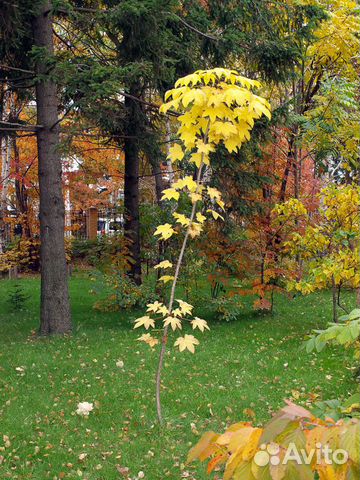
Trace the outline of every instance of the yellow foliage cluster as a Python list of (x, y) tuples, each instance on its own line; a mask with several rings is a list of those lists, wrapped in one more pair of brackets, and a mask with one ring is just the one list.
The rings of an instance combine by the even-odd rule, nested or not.
[(40, 244), (39, 240), (35, 239), (21, 239), (15, 246), (4, 253), (0, 255), (0, 272), (7, 272), (13, 268), (18, 267), (21, 269), (30, 267), (31, 265), (35, 265), (39, 263), (39, 252)]
[[(239, 75), (236, 71), (219, 68), (211, 70), (200, 70), (177, 81), (174, 88), (166, 93), (165, 97), (166, 103), (161, 106), (160, 112), (165, 113), (170, 109), (176, 111), (181, 110), (185, 112), (177, 118), (181, 125), (177, 131), (186, 151), (191, 153), (189, 160), (199, 166), (202, 160), (205, 164), (209, 164), (209, 153), (214, 150), (216, 146), (222, 141), (229, 152), (237, 151), (241, 144), (250, 138), (250, 131), (254, 125), (254, 121), (264, 115), (270, 118), (270, 105), (265, 99), (252, 93), (250, 89), (254, 87), (260, 87), (260, 83), (255, 80), (251, 80)], [(186, 152), (179, 145), (175, 145), (169, 155), (172, 161), (182, 160)], [(206, 145), (203, 139), (204, 134), (207, 138)]]
[(318, 478), (322, 480), (354, 480), (359, 478), (360, 468), (360, 420), (355, 418), (336, 421), (328, 418), (324, 421), (316, 417), (305, 409), (290, 402), (263, 428), (253, 427), (249, 422), (240, 422), (232, 425), (221, 435), (211, 432), (205, 433), (196, 446), (189, 451), (188, 462), (198, 459), (202, 461), (209, 459), (208, 474), (218, 466), (224, 465), (223, 480), (278, 480), (311, 479)]
[(308, 220), (304, 233), (294, 232), (288, 241), (284, 243), (284, 250), (292, 257), (298, 256), (306, 262), (307, 275), (299, 281), (294, 280), (288, 282), (288, 289), (298, 291), (304, 294), (308, 294), (316, 290), (326, 288), (332, 285), (356, 288), (360, 286), (359, 260), (360, 222), (359, 216), (360, 198), (360, 188), (355, 185), (340, 186), (332, 185), (322, 190), (320, 194), (321, 205), (318, 216), (315, 221), (310, 218), (304, 206), (297, 200), (292, 199), (281, 205), (277, 205), (274, 210), (278, 216), (277, 221), (283, 222), (300, 213)]
[(307, 54), (312, 60), (312, 68), (322, 68), (325, 66), (332, 69), (334, 74), (341, 75), (354, 80), (358, 80), (354, 59), (358, 54), (360, 46), (360, 41), (358, 33), (360, 28), (360, 19), (357, 1), (352, 0), (316, 0), (315, 4), (325, 8), (329, 16), (327, 20), (322, 22), (315, 34), (317, 40), (309, 48)]
[[(170, 327), (173, 331), (182, 329), (182, 321), (188, 321), (191, 325), (193, 330), (197, 329), (203, 332), (210, 329), (206, 321), (197, 317), (192, 317), (193, 306), (185, 301), (179, 299), (175, 301), (178, 303), (178, 307), (170, 311), (163, 303), (156, 301), (147, 305), (147, 311), (148, 315), (138, 318), (135, 322), (134, 328), (144, 327), (147, 331), (150, 328), (155, 328), (157, 321), (161, 323), (163, 327)], [(195, 352), (195, 345), (199, 344), (198, 340), (192, 335), (185, 334), (183, 337), (178, 337), (174, 344), (175, 346), (179, 347), (180, 352), (186, 350), (186, 349), (193, 353)], [(153, 347), (159, 343), (158, 339), (148, 333), (140, 336), (138, 340), (146, 343), (151, 347)]]

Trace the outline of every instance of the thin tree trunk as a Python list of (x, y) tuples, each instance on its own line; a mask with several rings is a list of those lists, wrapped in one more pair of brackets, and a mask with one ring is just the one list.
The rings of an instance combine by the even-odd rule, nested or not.
[(10, 142), (9, 137), (4, 136), (1, 140), (1, 173), (0, 180), (2, 188), (0, 192), (0, 253), (3, 252), (5, 246), (6, 240), (6, 225), (4, 220), (7, 214), (8, 195), (8, 191), (11, 161), (11, 153)]
[[(175, 292), (182, 262), (190, 233), (191, 225), (195, 217), (198, 202), (196, 200), (193, 204), (189, 220), (190, 220), (183, 241), (175, 269), (174, 278), (171, 288), (170, 297), (168, 305), (168, 310), (170, 316), (171, 314), (175, 296)], [(159, 358), (158, 366), (156, 374), (156, 400), (157, 414), (160, 425), (163, 423), (161, 400), (161, 377), (162, 371), (166, 350), (168, 339), (168, 326), (164, 327)], [(197, 193), (200, 182), (203, 163), (199, 166), (196, 180), (198, 185), (196, 191)]]
[(292, 136), (289, 142), (288, 152), (287, 156), (287, 160), (284, 172), (282, 179), (279, 196), (279, 202), (281, 203), (285, 201), (288, 180), (291, 168), (293, 164), (294, 154), (294, 136)]
[[(36, 71), (39, 76), (36, 86), (37, 116), (37, 124), (44, 126), (37, 131), (38, 153), (38, 163), (40, 206), (39, 210), (41, 247), (40, 252), (41, 274), (41, 312), (40, 333), (44, 335), (70, 332), (72, 328), (70, 310), (64, 238), (64, 202), (62, 190), (62, 168), (59, 150), (59, 131), (57, 107), (58, 103), (56, 85), (50, 78), (44, 78), (48, 73), (48, 63), (39, 56), (36, 62)], [(33, 33), (35, 46), (43, 49), (49, 56), (53, 55), (53, 47), (51, 5), (48, 0), (43, 3), (38, 15), (33, 19)]]
[[(124, 226), (124, 234), (129, 244), (128, 246), (132, 260), (129, 275), (137, 285), (141, 285), (141, 256), (140, 233), (139, 193), (139, 167), (140, 163), (139, 152), (138, 139), (133, 137), (139, 134), (138, 128), (139, 116), (139, 107), (137, 102), (126, 96), (125, 104), (127, 119), (126, 136), (124, 148), (125, 160), (124, 200), (125, 217)], [(130, 89), (129, 93), (134, 96), (138, 95), (137, 89)]]
[(293, 162), (294, 182), (294, 198), (299, 199), (300, 197), (300, 167), (299, 162), (298, 149), (296, 145), (295, 144), (293, 151)]
[[(6, 240), (6, 225), (4, 219), (7, 213), (7, 205), (8, 187), (10, 182), (9, 175), (10, 177), (11, 157), (11, 150), (10, 139), (7, 134), (3, 135), (0, 132), (0, 160), (1, 164), (0, 175), (0, 183), (1, 187), (0, 192), (0, 254), (4, 251)], [(9, 93), (5, 91), (6, 88), (6, 84), (0, 84), (0, 120), (4, 120), (6, 116)]]
[(16, 173), (15, 182), (15, 186), (16, 202), (17, 212), (21, 219), (22, 233), (22, 237), (29, 239), (31, 236), (31, 231), (29, 223), (28, 212), (28, 200), (26, 188), (23, 182), (20, 178), (21, 177), (20, 166), (20, 161), (19, 150), (17, 144), (17, 139), (16, 134), (12, 139), (13, 147), (14, 165), (15, 175)]
[[(161, 376), (166, 349), (168, 338), (168, 325), (164, 329), (161, 346), (157, 371), (156, 376), (156, 401), (158, 420), (161, 425), (163, 421), (161, 403)], [(168, 307), (169, 315), (171, 315), (175, 294), (175, 290), (180, 271), (181, 265), (189, 236), (190, 226), (195, 217), (197, 202), (194, 202), (191, 213), (189, 226), (186, 231), (176, 266), (173, 283), (172, 285)]]

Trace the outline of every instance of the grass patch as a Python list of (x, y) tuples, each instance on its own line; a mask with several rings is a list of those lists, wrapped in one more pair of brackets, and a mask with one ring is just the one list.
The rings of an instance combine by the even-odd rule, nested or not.
[[(139, 333), (131, 329), (131, 322), (140, 312), (99, 313), (92, 309), (91, 281), (85, 275), (72, 277), (70, 285), (75, 332), (70, 338), (38, 339), (35, 334), (38, 325), (39, 295), (39, 279), (21, 279), (25, 292), (32, 296), (23, 312), (12, 313), (6, 300), (13, 281), (0, 281), (0, 456), (4, 457), (0, 466), (0, 479), (66, 479), (109, 480), (123, 478), (118, 467), (129, 467), (131, 479), (141, 470), (149, 480), (186, 478), (200, 480), (207, 478), (202, 465), (183, 466), (188, 450), (205, 429), (223, 430), (225, 425), (247, 418), (243, 411), (250, 408), (256, 412), (255, 424), (267, 420), (272, 412), (281, 406), (285, 397), (306, 405), (316, 393), (320, 399), (345, 397), (355, 389), (349, 362), (342, 349), (328, 348), (320, 354), (307, 354), (300, 347), (305, 336), (311, 329), (325, 326), (331, 317), (331, 304), (328, 292), (290, 299), (277, 296), (274, 315), (255, 314), (247, 303), (236, 322), (225, 324), (210, 319), (211, 332), (197, 335), (202, 340), (195, 355), (176, 352), (172, 347), (166, 357), (164, 376), (163, 405), (167, 426), (161, 431), (157, 425), (154, 398), (154, 377), (158, 353), (135, 341)], [(74, 414), (79, 401), (96, 402), (96, 408), (86, 420)], [(196, 315), (209, 317), (210, 313), (204, 308), (196, 311)], [(120, 358), (125, 363), (122, 370), (115, 365)], [(349, 293), (344, 300), (350, 305), (352, 297)], [(81, 454), (87, 454), (83, 460), (78, 459)]]

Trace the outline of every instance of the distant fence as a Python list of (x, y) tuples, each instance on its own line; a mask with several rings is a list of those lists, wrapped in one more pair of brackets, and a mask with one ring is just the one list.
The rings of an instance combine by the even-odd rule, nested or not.
[(112, 235), (123, 229), (123, 215), (119, 212), (117, 208), (103, 208), (99, 209), (95, 207), (91, 207), (86, 210), (76, 211), (72, 212), (71, 217), (71, 225), (67, 225), (68, 234), (78, 239), (93, 239), (99, 236), (106, 235)]

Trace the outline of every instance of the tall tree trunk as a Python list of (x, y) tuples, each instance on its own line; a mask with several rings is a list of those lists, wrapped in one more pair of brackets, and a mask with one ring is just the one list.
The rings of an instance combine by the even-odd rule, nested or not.
[[(37, 116), (37, 123), (43, 127), (37, 131), (38, 153), (38, 164), (40, 203), (39, 217), (40, 221), (40, 235), (41, 245), (40, 252), (41, 274), (41, 310), (40, 333), (46, 335), (56, 333), (65, 333), (70, 332), (72, 327), (70, 310), (64, 239), (64, 202), (62, 190), (62, 168), (59, 150), (59, 132), (57, 107), (58, 103), (56, 85), (48, 76), (48, 62), (38, 55), (36, 62), (36, 72), (39, 77), (36, 86)], [(50, 1), (46, 0), (41, 7), (38, 15), (33, 19), (33, 33), (35, 46), (43, 49), (47, 55), (52, 56), (54, 51), (53, 46), (51, 6)]]
[[(132, 263), (130, 268), (129, 275), (137, 285), (141, 285), (140, 224), (139, 201), (139, 163), (140, 165), (138, 138), (133, 138), (140, 134), (138, 127), (140, 108), (137, 102), (127, 96), (125, 99), (125, 106), (127, 118), (126, 123), (126, 137), (124, 146), (125, 162), (124, 201), (125, 216), (124, 229), (124, 234), (129, 243), (129, 247)], [(138, 90), (133, 88), (128, 92), (135, 97), (139, 95)]]

